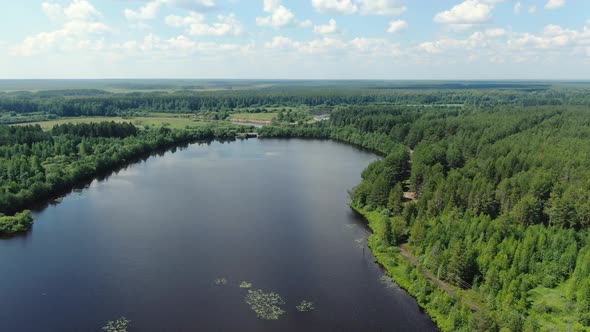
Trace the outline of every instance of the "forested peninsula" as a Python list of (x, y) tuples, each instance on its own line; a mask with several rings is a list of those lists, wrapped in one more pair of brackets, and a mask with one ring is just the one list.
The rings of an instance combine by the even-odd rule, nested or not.
[[(114, 169), (148, 153), (192, 141), (242, 137), (331, 139), (367, 148), (383, 156), (364, 170), (361, 182), (350, 191), (351, 207), (366, 218), (373, 231), (369, 244), (379, 262), (395, 282), (412, 294), (443, 331), (590, 331), (590, 86), (582, 84), (497, 82), (485, 83), (395, 84), (386, 82), (294, 83), (290, 85), (269, 83), (267, 88), (243, 88), (239, 90), (194, 91), (187, 87), (168, 91), (142, 91), (115, 93), (100, 89), (0, 92), (0, 122), (8, 125), (0, 126), (0, 213), (0, 234), (8, 234), (27, 230), (33, 222), (27, 207), (39, 200), (48, 199), (82, 181)], [(229, 124), (232, 119), (268, 120), (273, 124), (257, 129)]]

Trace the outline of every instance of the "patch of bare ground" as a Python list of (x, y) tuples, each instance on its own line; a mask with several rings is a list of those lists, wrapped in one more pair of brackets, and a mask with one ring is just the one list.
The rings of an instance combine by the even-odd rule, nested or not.
[(415, 192), (404, 192), (404, 194), (403, 196), (406, 201), (410, 201), (415, 202), (417, 201), (417, 196)]

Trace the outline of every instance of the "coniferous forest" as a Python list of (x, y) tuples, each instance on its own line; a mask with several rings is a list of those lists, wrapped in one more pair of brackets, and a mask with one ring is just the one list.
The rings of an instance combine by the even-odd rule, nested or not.
[(380, 263), (387, 267), (394, 279), (413, 294), (445, 331), (531, 331), (559, 329), (586, 330), (590, 327), (590, 147), (590, 109), (573, 101), (570, 105), (548, 106), (544, 105), (524, 106), (495, 105), (465, 107), (434, 107), (346, 106), (334, 111), (329, 122), (295, 127), (266, 127), (261, 131), (270, 137), (323, 137), (349, 142), (380, 152), (384, 158), (371, 164), (362, 174), (363, 181), (350, 192), (352, 207), (368, 218), (375, 233), (370, 244)]
[[(309, 138), (338, 140), (371, 150), (382, 156), (362, 172), (362, 182), (350, 190), (351, 207), (366, 218), (374, 232), (369, 244), (375, 255), (395, 281), (417, 299), (443, 331), (590, 331), (590, 134), (590, 89), (585, 85), (517, 84), (510, 86), (387, 86), (352, 83), (344, 85), (305, 88), (301, 85), (277, 88), (211, 92), (178, 91), (171, 93), (150, 92), (112, 93), (96, 90), (0, 93), (1, 122), (12, 124), (69, 117), (98, 116), (132, 116), (157, 112), (207, 115), (208, 122), (196, 128), (138, 127), (130, 123), (101, 122), (54, 125), (49, 131), (38, 125), (0, 125), (0, 212), (0, 235), (28, 230), (33, 220), (28, 209), (36, 202), (53, 197), (77, 184), (155, 151), (198, 140), (233, 139), (255, 129), (221, 122), (235, 112), (268, 112), (275, 107), (294, 107), (308, 116), (282, 117), (256, 131), (261, 138)], [(330, 115), (328, 120), (310, 121), (311, 115)]]

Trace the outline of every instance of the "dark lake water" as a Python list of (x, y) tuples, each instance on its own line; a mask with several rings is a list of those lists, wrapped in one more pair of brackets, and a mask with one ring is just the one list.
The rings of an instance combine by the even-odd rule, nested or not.
[[(383, 274), (366, 247), (368, 232), (363, 223), (348, 207), (347, 191), (360, 181), (360, 172), (377, 156), (350, 146), (330, 141), (293, 140), (250, 140), (228, 143), (197, 144), (134, 164), (102, 181), (95, 181), (86, 189), (70, 194), (60, 203), (39, 211), (33, 229), (25, 235), (0, 241), (0, 331), (99, 331), (106, 321), (125, 316), (132, 320), (132, 331), (431, 331), (436, 329), (428, 316), (421, 312), (413, 299), (402, 290), (381, 280)], [(244, 300), (247, 291), (238, 287), (241, 281), (252, 282), (255, 288), (279, 293), (286, 303), (283, 307), (286, 312), (278, 321), (265, 321), (256, 317)], [(317, 310), (303, 314), (294, 308), (302, 300), (313, 301)], [(216, 278), (227, 278), (227, 285), (215, 285)]]

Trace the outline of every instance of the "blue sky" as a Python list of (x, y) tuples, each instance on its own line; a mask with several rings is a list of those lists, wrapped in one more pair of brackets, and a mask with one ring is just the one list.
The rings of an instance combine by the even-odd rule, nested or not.
[(590, 79), (590, 0), (261, 0), (21, 0), (1, 2), (0, 10), (0, 78), (219, 78), (346, 79)]

